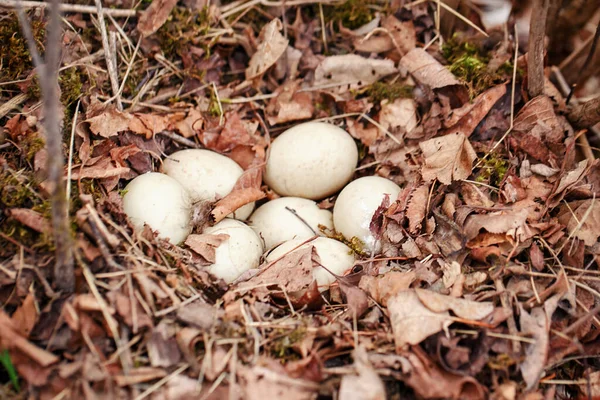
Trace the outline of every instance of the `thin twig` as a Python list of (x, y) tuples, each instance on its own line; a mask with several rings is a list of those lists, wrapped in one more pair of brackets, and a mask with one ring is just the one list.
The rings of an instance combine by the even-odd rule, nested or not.
[[(0, 7), (17, 9), (21, 7), (25, 9), (38, 8), (42, 8), (44, 9), (49, 7), (50, 3), (47, 2), (33, 1), (5, 0), (0, 0)], [(95, 6), (90, 6), (74, 4), (68, 4), (60, 3), (59, 8), (61, 12), (68, 12), (88, 14), (96, 14), (97, 10)], [(110, 15), (115, 18), (120, 17), (134, 17), (137, 15), (137, 11), (133, 9), (107, 9), (104, 14)]]
[(122, 104), (118, 95), (119, 91), (119, 86), (117, 69), (115, 61), (116, 54), (112, 54), (109, 42), (108, 34), (104, 17), (104, 11), (101, 0), (95, 0), (97, 10), (98, 22), (100, 26), (100, 30), (107, 68), (111, 84), (111, 88), (116, 100), (118, 110), (123, 110)]

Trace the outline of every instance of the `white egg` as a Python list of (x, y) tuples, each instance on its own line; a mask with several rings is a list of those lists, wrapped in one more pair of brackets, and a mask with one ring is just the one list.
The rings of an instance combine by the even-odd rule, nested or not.
[(123, 201), (123, 208), (135, 230), (141, 231), (146, 223), (153, 230), (157, 231), (160, 238), (169, 239), (171, 243), (178, 244), (185, 240), (191, 230), (191, 200), (187, 191), (175, 179), (160, 173), (151, 172), (136, 177), (126, 186)]
[[(330, 271), (337, 275), (342, 276), (352, 269), (355, 261), (355, 255), (348, 246), (336, 240), (328, 238), (321, 237), (304, 244), (294, 251), (311, 246), (314, 246), (323, 266), (324, 266)], [(337, 279), (329, 272), (322, 267), (313, 268), (313, 275), (321, 292), (329, 289), (330, 285)], [(266, 258), (267, 261), (273, 261), (284, 255), (303, 243), (305, 240), (296, 239), (285, 242), (273, 250)]]
[[(162, 172), (170, 176), (176, 180), (189, 191), (193, 202), (204, 201), (212, 201), (222, 198), (231, 192), (238, 179), (243, 174), (243, 169), (232, 159), (212, 151), (201, 149), (187, 149), (173, 153), (163, 161)], [(254, 203), (249, 203), (236, 210), (233, 217), (244, 220), (251, 214), (254, 208)]]
[(258, 267), (263, 251), (263, 246), (259, 237), (252, 229), (242, 222), (232, 219), (226, 218), (212, 227), (207, 228), (202, 232), (208, 234), (226, 234), (230, 237), (216, 248), (215, 263), (208, 267), (211, 274), (222, 279), (227, 283), (231, 283), (247, 270)]
[(374, 253), (380, 251), (380, 243), (372, 234), (369, 228), (371, 221), (376, 210), (381, 204), (386, 194), (390, 196), (390, 204), (396, 201), (397, 197), (401, 190), (399, 186), (390, 180), (381, 177), (373, 176), (360, 178), (350, 183), (342, 190), (337, 199), (335, 204), (333, 213), (334, 225), (337, 232), (341, 233), (348, 239), (355, 237), (361, 240), (365, 246), (364, 250)]
[(293, 196), (316, 200), (332, 195), (342, 188), (351, 178), (355, 170), (358, 159), (358, 150), (352, 137), (345, 130), (333, 125), (320, 122), (308, 122), (293, 127), (285, 131), (272, 142), (268, 157), (264, 179), (268, 186), (280, 195), (285, 196)]
[(279, 244), (285, 241), (293, 239), (306, 239), (320, 234), (319, 224), (329, 229), (333, 229), (333, 223), (332, 214), (329, 210), (320, 209), (314, 201), (296, 197), (283, 197), (268, 202), (258, 208), (249, 218), (249, 224), (264, 241), (266, 249), (270, 249)]

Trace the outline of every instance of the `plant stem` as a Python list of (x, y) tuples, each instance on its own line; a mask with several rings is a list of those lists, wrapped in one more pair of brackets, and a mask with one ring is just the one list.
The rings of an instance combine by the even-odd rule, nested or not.
[(528, 68), (528, 90), (529, 94), (532, 98), (544, 94), (544, 47), (545, 29), (549, 6), (549, 0), (535, 0), (531, 17), (529, 37), (529, 46), (527, 62)]

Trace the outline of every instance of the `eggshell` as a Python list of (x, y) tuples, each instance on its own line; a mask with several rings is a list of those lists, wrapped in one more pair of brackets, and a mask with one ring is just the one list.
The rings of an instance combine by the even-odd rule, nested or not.
[[(323, 266), (324, 266), (330, 271), (337, 275), (342, 276), (352, 269), (355, 261), (355, 255), (348, 246), (336, 240), (323, 237), (319, 237), (299, 247), (294, 251), (311, 246), (314, 246)], [(266, 258), (267, 261), (273, 261), (286, 254), (300, 245), (306, 240), (296, 239), (284, 242), (273, 250)], [(329, 289), (330, 285), (337, 279), (329, 272), (322, 267), (313, 268), (313, 275), (321, 292)]]
[(146, 223), (152, 229), (158, 232), (159, 238), (169, 239), (171, 243), (178, 244), (185, 240), (191, 230), (191, 200), (188, 193), (175, 179), (160, 173), (151, 172), (136, 177), (126, 186), (123, 198), (123, 208), (135, 230), (141, 231)]
[(358, 178), (346, 186), (340, 193), (334, 206), (333, 217), (336, 231), (342, 233), (348, 240), (355, 236), (362, 241), (364, 245), (364, 249), (372, 253), (377, 253), (380, 249), (380, 244), (372, 234), (370, 230), (370, 224), (376, 210), (381, 204), (386, 194), (390, 196), (390, 203), (394, 202), (402, 189), (390, 180), (381, 177), (373, 176)]
[[(190, 196), (193, 202), (204, 201), (213, 201), (230, 193), (238, 179), (243, 174), (243, 169), (233, 160), (210, 150), (198, 149), (187, 149), (173, 153), (163, 161), (162, 171), (176, 180), (190, 192)], [(244, 220), (251, 214), (254, 208), (254, 203), (249, 203), (234, 212), (233, 218)]]
[[(249, 224), (264, 241), (266, 249), (270, 249), (279, 244), (285, 241), (293, 239), (306, 239), (320, 234), (319, 225), (322, 225), (329, 229), (333, 229), (332, 214), (329, 210), (320, 209), (314, 201), (296, 197), (283, 197), (268, 202), (258, 208), (249, 218)], [(297, 216), (287, 209), (296, 210)]]
[(242, 222), (232, 219), (226, 218), (212, 227), (206, 228), (202, 233), (209, 234), (226, 234), (230, 237), (216, 248), (215, 257), (215, 263), (208, 267), (210, 273), (215, 276), (222, 279), (227, 283), (231, 283), (247, 270), (258, 267), (263, 251), (262, 243), (259, 237), (252, 229)]
[(320, 122), (309, 122), (292, 127), (280, 135), (272, 142), (266, 166), (264, 180), (271, 189), (283, 196), (293, 196), (316, 200), (324, 198), (337, 192), (350, 180), (355, 170), (358, 159), (358, 150), (352, 137), (344, 130), (334, 125)]

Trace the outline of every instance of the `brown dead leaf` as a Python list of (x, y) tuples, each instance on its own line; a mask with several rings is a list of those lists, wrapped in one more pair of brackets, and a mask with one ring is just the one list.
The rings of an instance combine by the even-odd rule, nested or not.
[(461, 318), (473, 320), (480, 320), (491, 314), (494, 310), (494, 306), (492, 302), (479, 302), (443, 295), (432, 291), (417, 288), (415, 291), (422, 304), (432, 311), (437, 313), (441, 313), (445, 311), (452, 310), (454, 314)]
[(286, 51), (289, 41), (280, 32), (283, 26), (279, 19), (274, 19), (263, 27), (260, 33), (260, 41), (256, 53), (253, 54), (249, 62), (249, 66), (246, 70), (246, 79), (250, 80), (258, 77), (265, 73)]
[[(318, 254), (314, 246), (307, 246), (298, 249), (273, 262), (268, 263), (262, 267), (260, 272), (248, 281), (239, 284), (238, 291), (243, 292), (245, 288), (252, 291), (262, 298), (267, 297), (271, 292), (270, 288), (276, 291), (284, 290), (291, 301), (295, 305), (309, 305), (320, 299), (318, 288), (313, 276), (313, 269), (321, 265)], [(279, 294), (278, 297), (286, 297)]]
[(566, 213), (558, 220), (563, 223), (566, 223), (569, 234), (571, 234), (584, 241), (586, 246), (592, 246), (597, 243), (600, 236), (600, 200), (596, 199), (589, 199), (584, 201), (574, 210), (572, 214), (569, 212)]
[(466, 237), (470, 240), (476, 237), (482, 228), (488, 232), (493, 233), (505, 233), (515, 237), (524, 231), (526, 222), (529, 212), (527, 208), (522, 209), (510, 210), (493, 212), (488, 214), (481, 214), (471, 215), (467, 220), (464, 226), (464, 230)]
[(431, 399), (476, 400), (482, 400), (486, 398), (485, 389), (473, 377), (457, 375), (451, 373), (441, 368), (433, 361), (427, 357), (421, 349), (415, 347), (414, 352), (405, 354), (409, 364), (407, 371), (407, 377), (403, 379), (407, 385), (411, 387), (420, 398)]
[(424, 219), (428, 202), (429, 190), (429, 185), (425, 184), (420, 186), (412, 192), (411, 198), (406, 210), (406, 216), (409, 222), (408, 231), (413, 234), (418, 234), (421, 229), (423, 219)]
[(276, 96), (270, 100), (266, 109), (267, 113), (267, 118), (270, 125), (275, 125), (287, 122), (307, 119), (312, 117), (314, 110), (312, 95), (308, 92), (299, 92), (301, 80), (287, 82), (280, 86), (275, 92)]
[(520, 324), (522, 333), (531, 337), (536, 341), (532, 344), (526, 344), (526, 356), (524, 361), (520, 363), (519, 367), (528, 390), (532, 389), (537, 383), (541, 377), (547, 360), (549, 348), (549, 323), (546, 313), (543, 308), (539, 307), (534, 308), (530, 314), (521, 307), (520, 314)]
[(296, 379), (289, 377), (281, 366), (281, 371), (275, 370), (275, 366), (269, 365), (269, 368), (260, 365), (256, 365), (252, 367), (247, 367), (240, 364), (236, 368), (243, 394), (240, 398), (251, 400), (280, 399), (293, 400), (311, 400), (315, 398), (316, 392), (316, 388), (307, 381)]
[(437, 61), (434, 57), (421, 48), (415, 48), (406, 54), (400, 61), (400, 66), (405, 68), (421, 83), (435, 89), (442, 88), (448, 86), (461, 84), (451, 72)]
[[(142, 114), (136, 113), (131, 116), (128, 125), (128, 129), (133, 132), (140, 135), (145, 136), (146, 139), (150, 139), (157, 133), (167, 130), (171, 125), (173, 119), (177, 120), (181, 119), (172, 115), (168, 115)], [(179, 117), (183, 117), (180, 114)]]
[(8, 214), (14, 219), (26, 226), (40, 233), (51, 233), (51, 226), (49, 221), (43, 216), (39, 213), (31, 209), (21, 208), (15, 208), (8, 210)]
[(414, 49), (416, 45), (416, 35), (414, 25), (412, 21), (399, 21), (394, 15), (390, 15), (383, 18), (381, 22), (381, 30), (375, 35), (370, 33), (364, 38), (354, 40), (354, 46), (357, 51), (372, 53), (380, 53), (395, 50), (399, 53), (396, 57), (404, 56), (408, 52)]
[(353, 357), (354, 361), (353, 366), (358, 375), (344, 375), (342, 378), (338, 395), (340, 400), (382, 400), (386, 399), (386, 392), (385, 387), (381, 379), (369, 361), (369, 359), (364, 347), (360, 346), (353, 351)]
[(142, 12), (138, 19), (137, 29), (142, 36), (149, 36), (158, 30), (167, 20), (172, 10), (177, 3), (177, 0), (153, 0), (149, 7)]
[(392, 102), (382, 102), (381, 109), (379, 116), (379, 122), (383, 128), (393, 133), (400, 132), (407, 134), (411, 133), (418, 126), (417, 111), (417, 107), (416, 102), (412, 99), (399, 98)]
[(19, 351), (41, 366), (46, 367), (51, 365), (59, 361), (59, 358), (55, 355), (36, 346), (21, 336), (17, 328), (7, 314), (2, 310), (0, 310), (0, 348), (7, 349), (15, 349)]
[(131, 119), (131, 115), (117, 110), (115, 106), (110, 106), (94, 117), (88, 118), (86, 122), (90, 123), (90, 128), (91, 132), (102, 137), (107, 138), (115, 136), (120, 132), (125, 131), (129, 129), (129, 123)]
[(365, 291), (377, 302), (386, 307), (388, 300), (400, 292), (408, 289), (412, 283), (416, 278), (414, 271), (404, 272), (390, 271), (382, 275), (375, 277), (368, 275), (364, 275), (359, 283), (359, 287)]
[(185, 241), (185, 244), (193, 250), (197, 254), (202, 257), (201, 264), (206, 266), (214, 264), (216, 261), (216, 249), (230, 237), (226, 234), (190, 234)]
[(231, 192), (222, 199), (217, 202), (211, 213), (215, 222), (218, 222), (241, 207), (247, 204), (264, 198), (266, 195), (260, 188), (262, 180), (262, 168), (256, 167), (251, 167), (241, 175)]
[(11, 318), (15, 327), (23, 336), (28, 337), (37, 322), (39, 315), (35, 298), (32, 293), (28, 293), (23, 302), (14, 312)]
[(386, 76), (398, 72), (392, 60), (370, 59), (353, 54), (346, 54), (327, 57), (318, 65), (315, 71), (314, 86), (329, 86), (340, 85), (339, 87), (328, 89), (333, 92), (338, 93), (346, 92), (350, 89), (353, 89), (371, 84)]
[(428, 337), (448, 327), (452, 322), (447, 311), (436, 313), (425, 307), (414, 290), (406, 290), (398, 293), (393, 297), (388, 300), (388, 308), (396, 347), (399, 351), (407, 345), (416, 345)]
[(506, 92), (506, 85), (499, 85), (489, 89), (475, 98), (472, 102), (466, 103), (463, 107), (452, 110), (452, 115), (443, 123), (447, 128), (442, 134), (461, 133), (468, 137), (472, 134), (475, 129), (496, 103)]
[(148, 355), (150, 363), (153, 367), (162, 367), (167, 368), (177, 364), (181, 359), (181, 354), (175, 337), (176, 331), (175, 326), (170, 324), (163, 320), (152, 331), (147, 345)]
[(365, 292), (355, 285), (346, 282), (346, 279), (341, 279), (337, 281), (342, 294), (344, 299), (348, 307), (348, 311), (350, 315), (357, 318), (361, 317), (369, 308), (369, 301), (367, 296)]
[(422, 169), (423, 180), (430, 181), (437, 178), (442, 183), (448, 185), (453, 181), (466, 179), (471, 174), (472, 164), (477, 157), (475, 151), (464, 134), (459, 133), (438, 137), (418, 143), (425, 159), (425, 164)]

